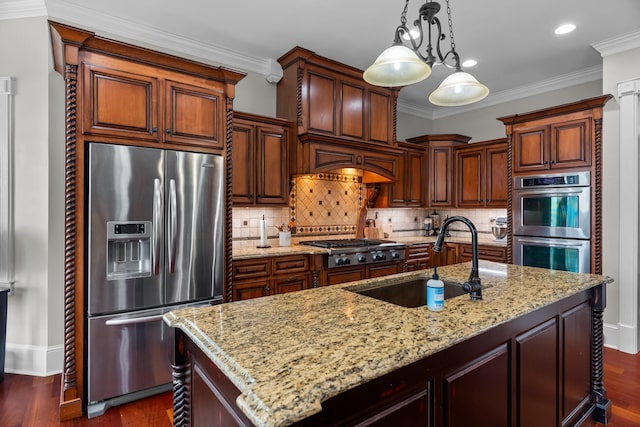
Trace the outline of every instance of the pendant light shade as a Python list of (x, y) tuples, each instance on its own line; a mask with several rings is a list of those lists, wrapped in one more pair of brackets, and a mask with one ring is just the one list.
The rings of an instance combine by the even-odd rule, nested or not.
[(481, 100), (488, 96), (489, 90), (486, 86), (481, 83), (470, 74), (463, 71), (456, 71), (443, 80), (439, 87), (429, 96), (429, 101), (435, 105), (442, 106), (460, 106), (470, 104)]
[(417, 83), (427, 78), (431, 73), (431, 67), (417, 56), (412, 50), (405, 46), (401, 45), (393, 45), (382, 52), (371, 66), (367, 68), (363, 74), (364, 81), (377, 86), (390, 87), (396, 87), (405, 86)]
[[(453, 33), (450, 0), (446, 0), (446, 5), (450, 50), (446, 52), (441, 43), (447, 36), (442, 31), (442, 25), (437, 15), (441, 8), (437, 1), (428, 0), (420, 7), (418, 18), (414, 20), (411, 29), (407, 25), (407, 13), (410, 0), (405, 0), (405, 5), (400, 18), (400, 24), (396, 29), (393, 45), (381, 53), (374, 63), (363, 74), (363, 79), (370, 84), (387, 87), (402, 87), (417, 83), (430, 76), (432, 67), (439, 65), (443, 65), (454, 70), (428, 98), (432, 103), (439, 106), (458, 106), (470, 104), (481, 100), (488, 96), (490, 90), (471, 75), (462, 71), (460, 57), (457, 51)], [(422, 47), (426, 48), (421, 52)]]

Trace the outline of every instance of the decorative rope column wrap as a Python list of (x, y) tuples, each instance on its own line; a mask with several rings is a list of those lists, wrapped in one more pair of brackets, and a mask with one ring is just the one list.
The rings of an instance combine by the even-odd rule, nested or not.
[(76, 110), (77, 90), (77, 65), (65, 64), (65, 185), (64, 189), (65, 195), (65, 253), (64, 282), (65, 286), (64, 309), (65, 346), (64, 352), (63, 390), (65, 400), (77, 399), (76, 366), (76, 349), (75, 342), (76, 330), (75, 325), (76, 321), (75, 314), (76, 306), (75, 302), (76, 294), (76, 240), (77, 236), (76, 219), (77, 202), (76, 197), (77, 144), (76, 137), (77, 130), (76, 126), (77, 114)]
[(229, 302), (233, 300), (233, 260), (232, 243), (233, 239), (232, 230), (233, 221), (232, 214), (232, 171), (233, 135), (233, 98), (226, 97), (226, 131), (225, 174), (225, 261), (226, 265), (225, 294), (225, 301)]
[(607, 399), (607, 395), (603, 383), (603, 356), (604, 338), (603, 315), (606, 304), (606, 286), (603, 284), (593, 289), (593, 299), (592, 304), (593, 308), (592, 321), (592, 334), (593, 338), (592, 345), (592, 359), (591, 363), (592, 367), (592, 378), (591, 389), (593, 402), (595, 403), (595, 410), (593, 415), (593, 419), (602, 424), (607, 424), (611, 414), (611, 402)]

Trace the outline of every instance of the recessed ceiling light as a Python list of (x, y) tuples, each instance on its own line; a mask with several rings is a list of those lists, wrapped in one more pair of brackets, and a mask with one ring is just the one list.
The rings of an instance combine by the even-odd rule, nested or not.
[(575, 30), (576, 26), (573, 24), (563, 24), (555, 29), (554, 33), (557, 35), (561, 35), (569, 33)]
[(477, 61), (473, 59), (466, 59), (461, 65), (466, 68), (472, 67), (476, 65), (477, 65)]

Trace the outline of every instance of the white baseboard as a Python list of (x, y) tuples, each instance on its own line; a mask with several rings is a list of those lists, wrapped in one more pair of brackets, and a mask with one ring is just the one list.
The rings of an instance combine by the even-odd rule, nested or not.
[(617, 325), (613, 324), (609, 324), (605, 323), (603, 327), (604, 331), (604, 346), (611, 348), (618, 349), (618, 329)]
[(62, 372), (64, 357), (64, 345), (46, 346), (21, 345), (8, 343), (6, 345), (5, 371), (7, 373), (36, 376), (48, 376), (60, 373)]
[(635, 327), (619, 324), (608, 324), (604, 323), (604, 345), (607, 347), (613, 348), (626, 353), (633, 354), (637, 354), (639, 350), (637, 336), (637, 330)]

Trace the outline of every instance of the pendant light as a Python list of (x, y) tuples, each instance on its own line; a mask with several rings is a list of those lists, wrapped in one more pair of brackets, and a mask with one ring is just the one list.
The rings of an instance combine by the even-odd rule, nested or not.
[[(384, 51), (376, 60), (363, 74), (364, 80), (373, 85), (388, 87), (395, 87), (406, 86), (417, 83), (429, 77), (433, 65), (444, 65), (455, 70), (451, 75), (447, 77), (429, 97), (431, 103), (441, 106), (458, 106), (470, 104), (484, 99), (489, 93), (489, 89), (470, 74), (462, 71), (459, 56), (455, 48), (452, 26), (451, 12), (448, 0), (446, 0), (450, 43), (451, 49), (442, 56), (440, 42), (446, 38), (442, 33), (440, 20), (435, 16), (440, 10), (440, 4), (434, 1), (428, 1), (420, 7), (418, 19), (414, 21), (415, 31), (410, 31), (406, 24), (406, 16), (410, 0), (406, 0), (404, 9), (401, 15), (401, 23), (396, 29), (394, 42), (392, 46)], [(422, 54), (419, 50), (427, 39), (426, 53)], [(432, 26), (436, 32), (435, 47), (432, 43)], [(427, 24), (426, 32), (422, 29), (424, 20)], [(403, 39), (409, 41), (409, 47), (403, 43)], [(446, 62), (449, 57), (453, 64)]]

